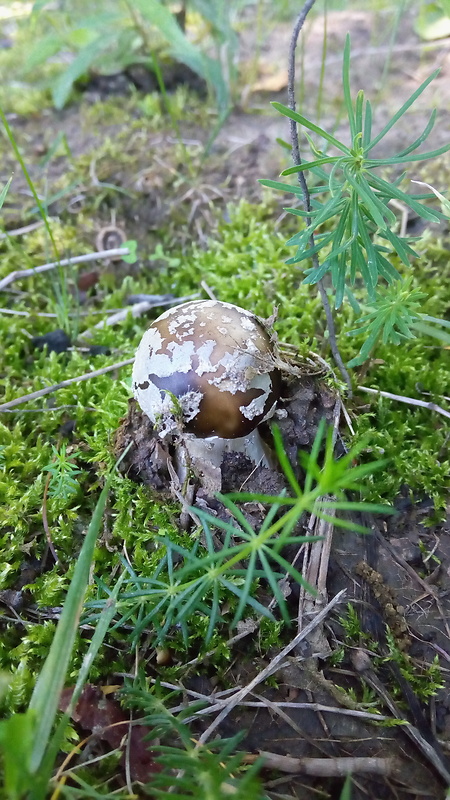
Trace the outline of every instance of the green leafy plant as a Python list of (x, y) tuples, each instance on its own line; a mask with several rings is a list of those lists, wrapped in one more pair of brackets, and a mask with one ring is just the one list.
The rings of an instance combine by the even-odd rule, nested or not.
[[(359, 305), (352, 290), (357, 280), (362, 280), (372, 310), (360, 320), (361, 326), (356, 332), (368, 332), (368, 337), (358, 357), (349, 362), (352, 367), (363, 362), (381, 335), (383, 341), (398, 344), (406, 338), (414, 338), (413, 329), (423, 317), (417, 310), (417, 301), (423, 297), (402, 280), (402, 276), (388, 258), (392, 253), (408, 268), (417, 254), (410, 244), (411, 238), (398, 235), (395, 231), (396, 217), (389, 205), (393, 200), (402, 202), (426, 221), (436, 222), (447, 217), (439, 211), (431, 209), (421, 201), (432, 198), (434, 194), (409, 195), (400, 188), (405, 173), (390, 182), (379, 174), (380, 170), (436, 157), (448, 151), (450, 144), (425, 153), (414, 153), (432, 131), (436, 118), (436, 110), (431, 116), (421, 135), (407, 147), (390, 158), (373, 158), (372, 151), (404, 115), (438, 73), (431, 74), (407, 100), (377, 135), (372, 136), (372, 107), (361, 90), (353, 103), (350, 86), (350, 39), (347, 35), (343, 61), (343, 94), (349, 124), (350, 144), (346, 144), (301, 114), (279, 103), (272, 103), (277, 110), (303, 128), (314, 158), (283, 170), (283, 176), (309, 171), (315, 178), (314, 184), (307, 189), (309, 195), (307, 208), (287, 208), (290, 213), (306, 220), (306, 225), (286, 243), (297, 247), (296, 253), (286, 264), (300, 264), (313, 258), (313, 266), (304, 266), (304, 284), (317, 284), (329, 273), (335, 290), (334, 303), (337, 310), (346, 297), (358, 313)], [(304, 197), (304, 186), (295, 186), (271, 180), (261, 180), (263, 185), (292, 193), (300, 198)], [(322, 139), (336, 154), (330, 154), (318, 146), (310, 133)], [(380, 280), (388, 284), (390, 290), (383, 295), (379, 289)], [(438, 329), (435, 334), (439, 338), (450, 338), (444, 331)], [(324, 258), (320, 264), (316, 254), (326, 251)], [(428, 334), (436, 330), (428, 325)], [(434, 319), (433, 323), (446, 324)]]
[[(375, 659), (375, 664), (380, 663), (393, 663), (397, 665), (401, 673), (411, 686), (414, 692), (423, 702), (427, 702), (430, 698), (436, 696), (437, 692), (445, 686), (439, 661), (439, 657), (436, 653), (431, 663), (420, 665), (407, 654), (399, 648), (396, 640), (391, 630), (386, 625), (386, 633), (387, 655)], [(401, 693), (394, 684), (392, 692), (394, 696), (401, 697)]]
[[(138, 63), (145, 64), (154, 70), (158, 79), (159, 60), (170, 57), (186, 65), (202, 78), (214, 92), (219, 113), (226, 114), (230, 106), (230, 70), (221, 62), (222, 56), (213, 58), (190, 41), (170, 7), (159, 0), (140, 0), (111, 4), (105, 0), (97, 4), (93, 14), (91, 4), (81, 1), (58, 10), (54, 8), (46, 12), (46, 0), (34, 3), (33, 12), (40, 15), (49, 32), (39, 38), (25, 65), (25, 71), (33, 70), (49, 58), (63, 51), (74, 53), (74, 58), (56, 79), (52, 77), (52, 94), (55, 107), (59, 109), (65, 107), (75, 83), (92, 69), (104, 74), (112, 74)], [(195, 6), (209, 20), (212, 36), (218, 39), (217, 51), (226, 40), (232, 59), (236, 44), (228, 13), (222, 10), (220, 14), (216, 3), (208, 4), (197, 2)]]
[[(281, 552), (287, 545), (312, 541), (316, 538), (296, 534), (296, 527), (304, 511), (313, 512), (326, 520), (333, 511), (371, 510), (379, 512), (389, 510), (383, 506), (345, 500), (345, 491), (362, 491), (361, 479), (384, 465), (382, 461), (356, 466), (351, 466), (365, 445), (362, 441), (338, 461), (334, 458), (331, 431), (326, 436), (323, 421), (319, 428), (311, 453), (302, 455), (302, 465), (305, 471), (304, 485), (300, 486), (284, 450), (280, 434), (275, 425), (273, 431), (277, 454), (294, 497), (239, 493), (226, 496), (218, 495), (232, 517), (233, 522), (223, 521), (196, 507), (195, 512), (201, 521), (203, 546), (198, 538), (191, 549), (176, 544), (166, 537), (158, 540), (164, 547), (164, 553), (154, 573), (147, 577), (140, 577), (124, 562), (128, 576), (117, 606), (118, 614), (116, 625), (132, 624), (132, 644), (137, 645), (142, 632), (151, 625), (156, 630), (156, 642), (163, 642), (172, 628), (180, 627), (187, 642), (189, 631), (189, 620), (201, 614), (208, 622), (205, 639), (208, 643), (221, 619), (221, 599), (226, 592), (238, 599), (231, 626), (235, 626), (250, 609), (260, 615), (274, 619), (273, 613), (254, 597), (255, 580), (265, 579), (269, 585), (285, 623), (290, 624), (289, 611), (278, 581), (286, 574), (313, 593), (297, 569), (284, 558)], [(246, 501), (265, 503), (270, 507), (259, 530), (253, 528), (236, 503)], [(87, 603), (92, 614), (87, 618), (92, 621), (103, 607), (109, 594), (107, 586), (100, 584), (100, 599)], [(366, 529), (348, 519), (333, 517), (334, 525), (364, 533)], [(225, 536), (219, 549), (215, 544), (213, 529), (220, 529)], [(323, 463), (320, 464), (320, 449), (324, 441)], [(332, 495), (337, 499), (323, 499)]]
[(68, 457), (66, 444), (62, 444), (59, 450), (52, 444), (53, 459), (48, 465), (44, 467), (44, 471), (49, 472), (51, 476), (49, 484), (48, 495), (51, 497), (56, 497), (67, 500), (74, 496), (79, 491), (79, 484), (76, 477), (83, 471), (74, 464), (74, 459), (81, 455), (79, 451), (73, 452)]
[(200, 800), (227, 800), (231, 796), (240, 800), (262, 800), (263, 796), (257, 774), (262, 764), (262, 758), (250, 767), (243, 766), (243, 754), (236, 751), (243, 734), (226, 739), (217, 739), (210, 744), (200, 745), (195, 741), (186, 722), (202, 704), (197, 704), (173, 713), (170, 709), (171, 700), (175, 697), (179, 698), (179, 692), (161, 694), (157, 687), (150, 691), (139, 686), (126, 686), (126, 705), (137, 706), (146, 723), (152, 730), (154, 737), (161, 738), (161, 745), (152, 746), (152, 750), (157, 756), (157, 761), (164, 768), (153, 775), (148, 787), (152, 797), (165, 797), (169, 794), (181, 800), (196, 798)]
[(0, 194), (0, 209), (1, 209), (3, 205), (12, 179), (10, 178), (3, 188), (1, 189)]
[(421, 2), (417, 18), (414, 26), (416, 31), (421, 38), (428, 41), (445, 37), (450, 34), (450, 0), (437, 0), (430, 2)]
[(366, 338), (358, 356), (351, 360), (348, 365), (350, 367), (358, 365), (368, 358), (379, 339), (384, 345), (390, 342), (397, 345), (406, 340), (415, 339), (414, 328), (425, 316), (419, 311), (425, 298), (427, 297), (426, 293), (412, 287), (412, 278), (410, 277), (403, 281), (395, 281), (384, 290), (379, 291), (370, 311), (357, 319), (358, 327), (351, 331), (350, 335), (366, 334)]
[[(396, 664), (404, 678), (408, 681), (416, 695), (426, 702), (431, 697), (435, 696), (444, 685), (438, 654), (428, 665), (420, 665), (403, 650), (399, 648), (398, 643), (389, 626), (385, 626), (386, 643), (385, 650), (381, 647), (379, 642), (374, 641), (371, 636), (363, 631), (358, 613), (352, 604), (348, 602), (345, 614), (339, 617), (339, 622), (344, 630), (345, 645), (358, 646), (362, 644), (372, 651), (374, 668), (378, 668), (384, 664), (389, 663)], [(390, 690), (395, 698), (402, 699), (402, 694), (395, 681)], [(365, 702), (373, 702), (374, 696), (370, 688)], [(363, 692), (367, 692), (367, 687), (363, 685)]]

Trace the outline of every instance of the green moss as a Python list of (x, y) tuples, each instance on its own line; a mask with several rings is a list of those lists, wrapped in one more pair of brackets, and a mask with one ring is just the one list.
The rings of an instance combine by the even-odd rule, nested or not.
[[(14, 587), (28, 553), (41, 557), (47, 545), (41, 516), (47, 468), (61, 444), (61, 424), (70, 419), (76, 424), (73, 440), (74, 464), (79, 470), (80, 490), (73, 495), (47, 498), (47, 513), (52, 540), (63, 564), (48, 569), (29, 587), (35, 604), (44, 610), (62, 604), (68, 581), (106, 471), (113, 465), (112, 436), (127, 408), (130, 370), (124, 369), (117, 375), (109, 374), (73, 385), (5, 414), (0, 421), (0, 492), (4, 505), (0, 515), (2, 552), (8, 552), (8, 562), (0, 571), (1, 589)], [(268, 193), (264, 203), (254, 205), (244, 202), (227, 209), (227, 220), (219, 220), (217, 233), (206, 249), (194, 245), (183, 253), (166, 242), (158, 252), (159, 269), (143, 268), (137, 278), (130, 276), (116, 286), (108, 275), (100, 280), (99, 291), (105, 290), (104, 308), (121, 306), (129, 293), (173, 291), (177, 295), (196, 293), (203, 279), (220, 299), (240, 304), (266, 318), (278, 307), (276, 327), (280, 340), (328, 354), (321, 304), (313, 287), (301, 285), (301, 275), (285, 264), (287, 228), (274, 233), (274, 201)], [(390, 465), (367, 481), (369, 496), (392, 502), (403, 483), (414, 492), (432, 496), (438, 509), (444, 504), (449, 465), (444, 452), (446, 425), (435, 413), (356, 392), (355, 400), (349, 406), (358, 434), (369, 432), (371, 437), (368, 459), (383, 453)], [(119, 326), (94, 331), (91, 343), (109, 345), (112, 355), (91, 356), (76, 350), (58, 355), (31, 349), (28, 337), (53, 330), (56, 320), (38, 316), (24, 317), (2, 316), (0, 322), (3, 345), (0, 383), (4, 401), (130, 357), (149, 321), (130, 317)], [(167, 536), (182, 546), (190, 545), (190, 535), (177, 530), (177, 508), (124, 477), (115, 476), (110, 498), (104, 537), (96, 551), (96, 575), (108, 585), (115, 581), (123, 547), (137, 575), (152, 575), (162, 551), (156, 539)], [(363, 380), (365, 385), (395, 393), (418, 396), (418, 385), (438, 402), (440, 395), (447, 394), (448, 352), (425, 337), (398, 347), (380, 347)], [(35, 673), (44, 659), (54, 627), (53, 620), (33, 625), (23, 641), (23, 629), (8, 621), (3, 626), (0, 668), (14, 671), (14, 685), (7, 704), (18, 708), (29, 691)], [(439, 317), (449, 312), (444, 279), (449, 267), (445, 249), (438, 240), (424, 239), (422, 257), (414, 267), (415, 281), (429, 296), (424, 311)], [(133, 669), (128, 632), (115, 633), (96, 662), (92, 678)], [(227, 664), (229, 653), (219, 629), (210, 646), (204, 647), (206, 619), (199, 616), (193, 621), (189, 646), (194, 654), (216, 646), (215, 669)], [(53, 305), (39, 277), (26, 282), (32, 294), (16, 300), (15, 309), (26, 311), (34, 307), (46, 312)], [(353, 312), (345, 307), (337, 318), (340, 326), (339, 344), (346, 361), (354, 355), (361, 343), (347, 333), (354, 325)], [(17, 250), (11, 245), (3, 244), (6, 260), (1, 273), (19, 267)], [(261, 645), (265, 648), (277, 640), (278, 626), (267, 623), (261, 629)], [(75, 675), (89, 638), (80, 637), (70, 672)], [(44, 232), (35, 232), (27, 265), (45, 244)], [(181, 633), (173, 633), (170, 643), (174, 652), (185, 649)], [(65, 233), (71, 242), (75, 229), (63, 226), (56, 231), (63, 246)], [(92, 328), (99, 316), (80, 318), (81, 329)], [(89, 597), (97, 595), (93, 585)], [(179, 668), (168, 668), (175, 676)]]

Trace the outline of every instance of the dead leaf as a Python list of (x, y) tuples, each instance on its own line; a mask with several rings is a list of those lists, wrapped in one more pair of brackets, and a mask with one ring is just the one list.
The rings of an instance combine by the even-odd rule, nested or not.
[(287, 86), (288, 82), (288, 73), (287, 69), (282, 69), (271, 75), (265, 75), (261, 77), (253, 84), (252, 89), (253, 92), (279, 92)]
[[(106, 742), (114, 749), (124, 749), (120, 764), (125, 767), (126, 754), (125, 750), (126, 736), (130, 734), (129, 759), (129, 766), (131, 779), (145, 783), (149, 782), (153, 773), (160, 771), (160, 767), (155, 761), (155, 756), (149, 748), (150, 744), (151, 731), (147, 726), (137, 725), (129, 726), (129, 718), (125, 713), (118, 702), (106, 695), (104, 689), (87, 683), (84, 688), (76, 705), (71, 715), (71, 719), (77, 723), (86, 731), (90, 731), (98, 740)], [(59, 705), (60, 710), (67, 711), (73, 692), (73, 687), (63, 690)]]

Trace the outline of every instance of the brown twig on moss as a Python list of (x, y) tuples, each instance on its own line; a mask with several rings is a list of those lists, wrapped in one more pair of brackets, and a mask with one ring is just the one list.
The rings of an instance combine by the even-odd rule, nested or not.
[[(308, 14), (316, 0), (307, 0), (297, 18), (290, 41), (288, 67), (288, 101), (289, 107), (293, 112), (296, 108), (295, 97), (295, 55), (298, 37)], [(348, 388), (349, 397), (352, 397), (351, 379), (340, 354), (336, 339), (336, 334), (333, 316), (323, 280), (319, 280), (318, 285), (319, 291), (326, 317), (331, 351), (334, 359)], [(300, 152), (296, 120), (289, 119), (293, 162), (298, 167), (302, 162)], [(311, 212), (310, 196), (303, 170), (298, 175), (298, 181), (302, 190), (304, 206), (307, 212)], [(312, 258), (314, 269), (319, 269), (319, 262), (317, 253), (313, 253)], [(314, 248), (314, 234), (312, 233), (310, 239), (310, 246)], [(307, 226), (311, 225), (311, 219), (308, 215), (305, 220)]]

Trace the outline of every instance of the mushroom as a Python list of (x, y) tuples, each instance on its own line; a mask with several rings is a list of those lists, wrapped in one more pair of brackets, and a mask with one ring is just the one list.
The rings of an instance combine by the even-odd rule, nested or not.
[(255, 464), (268, 464), (265, 447), (258, 432), (258, 426), (274, 414), (280, 391), (280, 375), (277, 365), (276, 346), (265, 324), (250, 312), (231, 304), (214, 300), (198, 300), (181, 304), (164, 312), (145, 332), (137, 350), (133, 369), (132, 384), (135, 397), (144, 413), (148, 416), (160, 438), (175, 442), (175, 464), (180, 479), (185, 479), (190, 465), (206, 489), (216, 490), (221, 488), (221, 465), (225, 452), (243, 452)]

